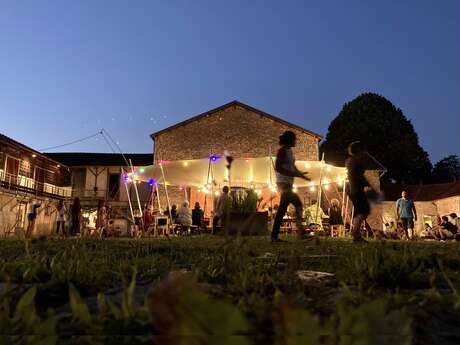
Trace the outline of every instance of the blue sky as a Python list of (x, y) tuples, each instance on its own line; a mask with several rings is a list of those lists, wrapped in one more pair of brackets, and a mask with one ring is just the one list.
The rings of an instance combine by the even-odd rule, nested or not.
[[(0, 1), (0, 131), (36, 149), (62, 144), (97, 132), (102, 127), (108, 130), (126, 152), (150, 152), (152, 148), (150, 133), (235, 99), (323, 134), (344, 103), (367, 91), (380, 93), (398, 106), (413, 123), (423, 146), (433, 161), (450, 154), (460, 154), (460, 0), (428, 1), (272, 1), (266, 0), (236, 1), (80, 1)], [(55, 151), (111, 151), (103, 141), (94, 139)]]

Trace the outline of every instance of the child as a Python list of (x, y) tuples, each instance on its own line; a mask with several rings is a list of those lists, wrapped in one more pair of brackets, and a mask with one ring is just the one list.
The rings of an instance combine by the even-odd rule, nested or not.
[(29, 208), (28, 217), (28, 226), (26, 232), (26, 238), (30, 238), (34, 229), (37, 216), (37, 209), (42, 205), (38, 204), (30, 204)]

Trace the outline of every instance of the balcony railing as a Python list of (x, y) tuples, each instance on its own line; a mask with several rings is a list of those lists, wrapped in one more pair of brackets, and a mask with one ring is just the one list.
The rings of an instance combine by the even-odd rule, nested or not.
[(72, 197), (72, 191), (71, 187), (62, 187), (56, 186), (52, 184), (47, 183), (39, 182), (29, 177), (24, 176), (20, 175), (15, 175), (8, 173), (1, 169), (0, 170), (0, 186), (8, 190), (25, 192), (37, 195), (44, 196), (49, 196)]

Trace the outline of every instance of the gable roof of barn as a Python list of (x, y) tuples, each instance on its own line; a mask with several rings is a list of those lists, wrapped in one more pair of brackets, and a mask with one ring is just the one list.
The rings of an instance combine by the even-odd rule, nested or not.
[(317, 138), (317, 139), (321, 139), (321, 135), (313, 132), (294, 124), (284, 120), (278, 117), (265, 112), (238, 101), (235, 100), (218, 107), (197, 115), (185, 120), (163, 129), (159, 131), (155, 132), (150, 135), (152, 139), (161, 134), (200, 119), (207, 116), (224, 109), (233, 106), (238, 106), (253, 112), (287, 126), (298, 130), (311, 135)]

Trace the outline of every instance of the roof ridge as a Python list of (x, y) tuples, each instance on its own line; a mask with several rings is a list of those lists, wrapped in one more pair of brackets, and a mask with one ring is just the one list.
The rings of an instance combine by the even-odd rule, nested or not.
[(321, 139), (322, 136), (312, 131), (308, 130), (304, 128), (299, 125), (289, 122), (277, 116), (273, 115), (244, 103), (237, 100), (233, 100), (229, 102), (222, 105), (179, 122), (175, 124), (153, 133), (149, 136), (153, 139), (158, 135), (165, 132), (184, 125), (208, 115), (212, 114), (218, 111), (234, 105), (240, 106), (246, 109), (257, 113), (266, 117), (302, 131)]

